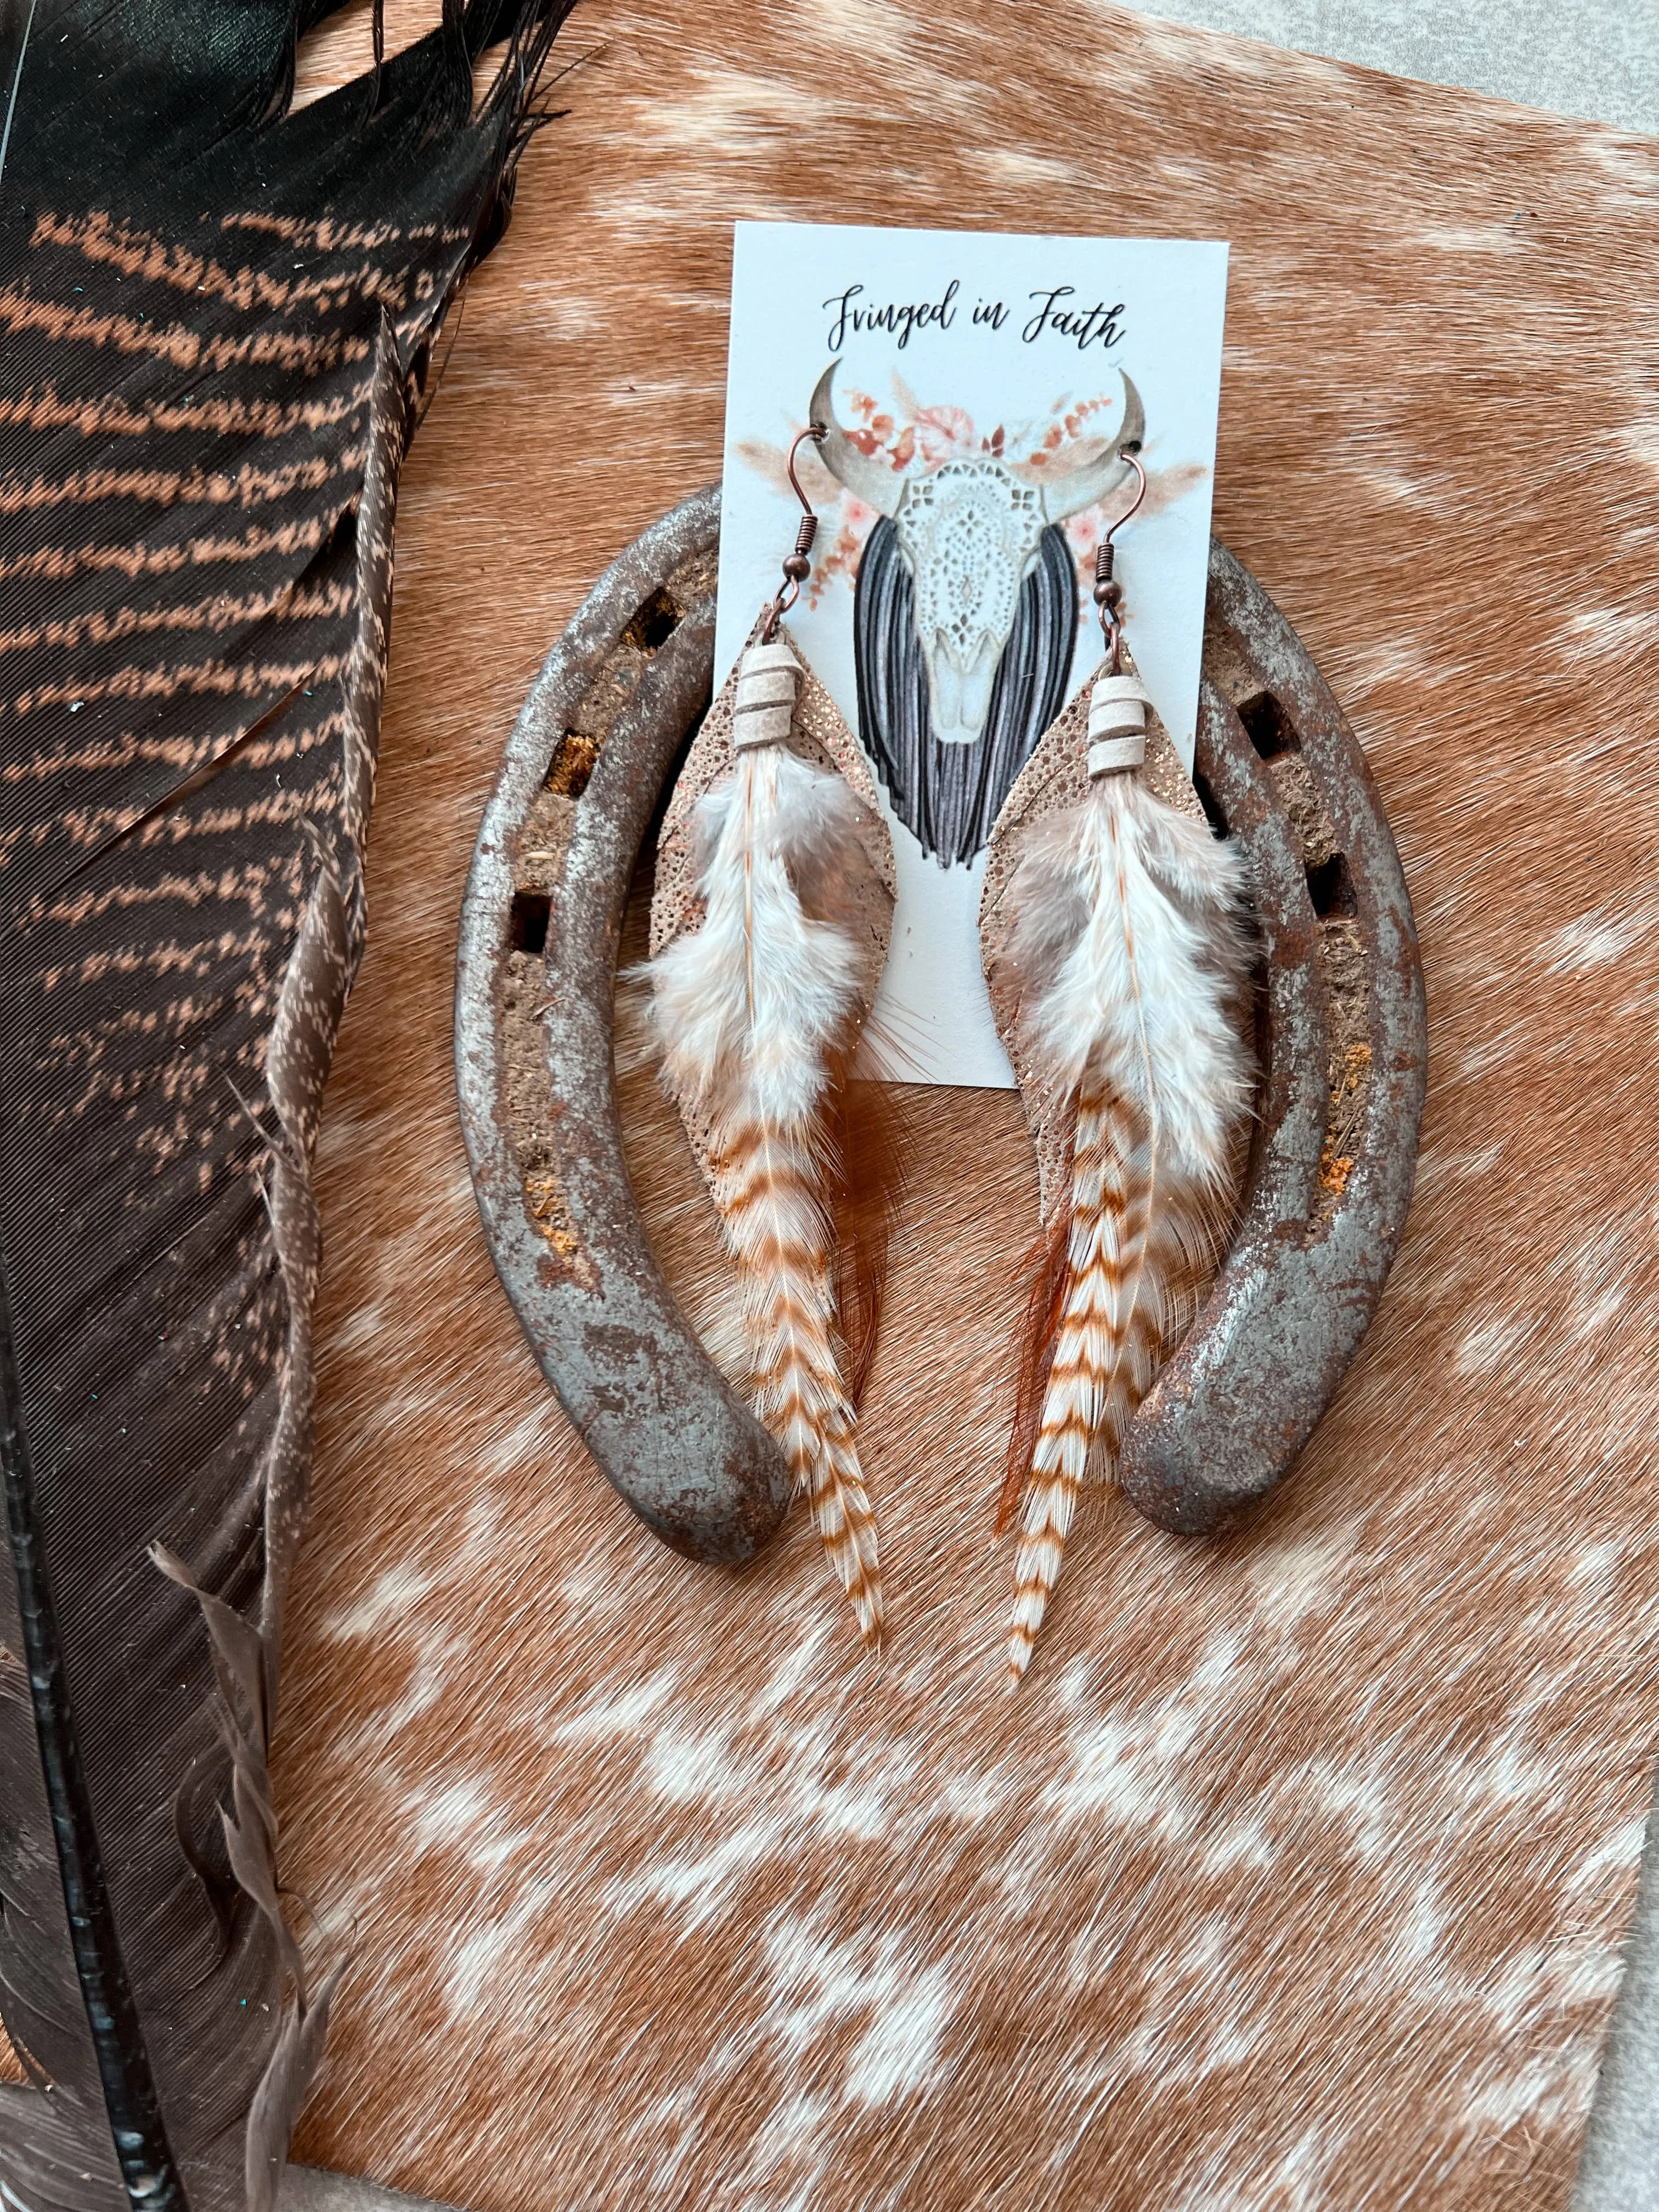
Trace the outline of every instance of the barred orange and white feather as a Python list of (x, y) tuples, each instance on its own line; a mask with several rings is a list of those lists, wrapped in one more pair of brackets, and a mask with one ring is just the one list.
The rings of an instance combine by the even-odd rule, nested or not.
[[(699, 879), (705, 910), (702, 927), (675, 939), (650, 964), (653, 1016), (668, 1084), (704, 1117), (723, 1237), (740, 1271), (753, 1399), (757, 1414), (782, 1443), (796, 1488), (810, 1499), (823, 1542), (867, 1644), (878, 1642), (884, 1619), (876, 1528), (858, 1456), (854, 1413), (842, 1371), (836, 1306), (832, 1229), (827, 1201), (835, 1086), (851, 1056), (863, 1010), (866, 951), (848, 917), (858, 908), (857, 872), (872, 866), (860, 836), (860, 804), (841, 780), (775, 743), (741, 749), (732, 776), (698, 805)], [(797, 885), (815, 884), (821, 911), (808, 913)]]
[(1024, 1676), (1062, 1564), (1066, 1539), (1085, 1483), (1111, 1472), (1127, 1424), (1148, 1388), (1183, 1295), (1210, 1257), (1237, 1135), (1248, 1109), (1249, 1062), (1235, 1026), (1248, 950), (1241, 923), (1242, 873), (1236, 852), (1129, 773), (1099, 776), (1082, 805), (1052, 821), (1015, 876), (1012, 959), (1029, 986), (1024, 1031), (1034, 1079), (1076, 1103), (1066, 1268), (1021, 1516), (1007, 1655), (1012, 1682)]
[(867, 1643), (878, 1642), (883, 1618), (876, 1530), (854, 1438), (854, 1418), (837, 1359), (828, 1225), (818, 1189), (823, 1167), (811, 1131), (782, 1129), (745, 1116), (732, 1116), (717, 1130), (715, 1192), (726, 1239), (745, 1278), (745, 1320), (750, 1344), (750, 1386), (757, 1413), (782, 1443), (795, 1489), (810, 1500), (821, 1539)]

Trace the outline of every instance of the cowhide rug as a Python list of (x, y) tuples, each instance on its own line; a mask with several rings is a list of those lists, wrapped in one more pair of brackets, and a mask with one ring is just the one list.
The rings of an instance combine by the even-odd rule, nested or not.
[[(1654, 1746), (1659, 1182), (1653, 1128), (1659, 964), (1659, 145), (1066, 0), (1045, 7), (592, 0), (566, 33), (568, 109), (526, 158), (513, 231), (475, 283), (446, 381), (405, 474), (367, 958), (342, 1039), (322, 1143), (321, 1419), (313, 1528), (298, 1579), (277, 1778), (288, 1877), (356, 1954), (298, 2155), (490, 2212), (820, 2211), (1316, 2212), (1565, 2208), (1630, 1911)], [(991, 1537), (1036, 1173), (1012, 1094), (914, 1093), (919, 1143), (863, 1433), (883, 1520), (892, 1632), (883, 1663), (863, 1662), (804, 1516), (746, 1573), (702, 1571), (659, 1547), (597, 1478), (538, 1375), (484, 1252), (455, 1116), (449, 1024), (459, 902), (483, 794), (530, 678), (598, 572), (647, 520), (719, 470), (731, 221), (735, 216), (1228, 237), (1234, 246), (1215, 522), (1295, 622), (1352, 718), (1383, 789), (1413, 890), (1427, 973), (1433, 1060), (1418, 1196), (1406, 1244), (1364, 1353), (1290, 1486), (1251, 1528), (1216, 1547), (1177, 1542), (1095, 1497), (1024, 1694), (1005, 1696), (999, 1656), (1011, 1569)], [(639, 1066), (624, 1081), (636, 1187), (673, 1282), (704, 1312), (720, 1274), (711, 1212), (675, 1115)], [(307, 57), (313, 82), (356, 60), (368, 10)]]

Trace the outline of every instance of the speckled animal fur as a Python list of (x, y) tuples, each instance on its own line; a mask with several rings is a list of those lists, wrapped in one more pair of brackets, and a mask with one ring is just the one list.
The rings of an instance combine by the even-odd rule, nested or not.
[[(592, 4), (569, 33), (593, 52), (524, 163), (514, 229), (476, 283), (445, 386), (405, 472), (367, 957), (327, 1098), (316, 1520), (298, 1576), (276, 1780), (291, 1880), (360, 1946), (299, 2154), (489, 2211), (1386, 2212), (1564, 2209), (1632, 1894), (1650, 1747), (1656, 1598), (1655, 973), (1658, 973), (1659, 410), (1652, 383), (1659, 148), (1082, 4)], [(1083, 1533), (1022, 1697), (1006, 1698), (999, 1666), (1010, 1560), (988, 1547), (1036, 1179), (1013, 1095), (928, 1094), (862, 1433), (888, 1560), (889, 1656), (856, 1663), (820, 1587), (805, 1517), (741, 1577), (698, 1570), (657, 1547), (583, 1462), (492, 1278), (470, 1192), (450, 1079), (451, 963), (471, 838), (526, 683), (594, 575), (647, 520), (717, 471), (733, 215), (1224, 236), (1234, 241), (1216, 526), (1296, 622), (1366, 743), (1404, 855), (1424, 945), (1434, 1057), (1416, 1209), (1375, 1329), (1295, 1480), (1250, 1531), (1212, 1547), (1165, 1538), (1109, 1499)], [(676, 1118), (642, 1067), (627, 1086), (635, 1183), (673, 1278), (694, 1306), (719, 1276), (714, 1218)]]

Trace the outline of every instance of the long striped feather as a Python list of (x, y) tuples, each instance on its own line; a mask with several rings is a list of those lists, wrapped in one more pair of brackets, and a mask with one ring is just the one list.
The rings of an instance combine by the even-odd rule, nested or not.
[[(676, 939), (652, 961), (653, 1016), (668, 1085), (705, 1120), (723, 1237), (741, 1273), (756, 1412), (782, 1443), (797, 1491), (809, 1498), (823, 1544), (867, 1644), (878, 1643), (884, 1618), (876, 1530), (854, 1439), (854, 1413), (836, 1321), (835, 1231), (831, 1218), (841, 1083), (861, 1020), (865, 957), (848, 916), (858, 905), (856, 878), (872, 866), (860, 836), (862, 809), (843, 781), (776, 744), (741, 750), (732, 778), (704, 797), (698, 808), (702, 927)], [(811, 884), (819, 894), (811, 912), (798, 886)]]
[(1042, 1311), (1049, 1341), (1028, 1350), (1027, 1370), (1046, 1370), (1039, 1419), (1027, 1467), (1008, 1644), (1011, 1682), (1023, 1678), (1062, 1564), (1065, 1544), (1085, 1483), (1111, 1473), (1128, 1419), (1151, 1385), (1161, 1351), (1197, 1278), (1212, 1261), (1237, 1134), (1249, 1105), (1249, 1060), (1235, 1026), (1247, 955), (1237, 854), (1130, 773), (1100, 777), (1082, 805), (1046, 823), (1014, 878), (1010, 965), (1027, 983), (1023, 1024), (1032, 1081), (1075, 1106), (1070, 1188), (1064, 1199), (1064, 1283)]

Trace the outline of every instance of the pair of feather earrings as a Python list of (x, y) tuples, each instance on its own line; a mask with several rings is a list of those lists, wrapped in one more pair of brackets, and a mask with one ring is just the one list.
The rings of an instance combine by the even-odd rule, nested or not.
[[(1110, 1476), (1125, 1428), (1216, 1251), (1249, 1097), (1249, 1065), (1237, 1028), (1249, 954), (1237, 851), (1212, 834), (1129, 657), (1109, 533), (1099, 550), (1095, 591), (1105, 648), (1094, 683), (1045, 732), (1005, 801), (994, 837), (980, 921), (987, 975), (1042, 1162), (1042, 1214), (1000, 1528), (1020, 1516), (1007, 1663), (1014, 1683), (1027, 1668), (1083, 1486)], [(799, 445), (826, 432), (816, 423), (794, 441), (787, 471), (805, 515), (783, 580), (700, 732), (665, 824), (648, 974), (663, 1076), (696, 1142), (742, 1286), (751, 1395), (757, 1415), (779, 1438), (867, 1644), (879, 1643), (884, 1614), (876, 1525), (859, 1462), (855, 1412), (877, 1327), (896, 1153), (889, 1137), (867, 1128), (882, 1093), (852, 1073), (888, 946), (894, 890), (892, 851), (860, 748), (782, 629), (810, 567), (816, 520), (794, 471)]]

